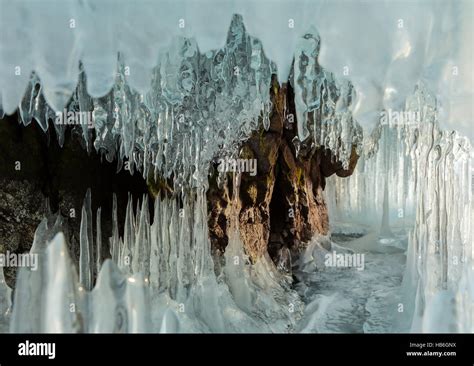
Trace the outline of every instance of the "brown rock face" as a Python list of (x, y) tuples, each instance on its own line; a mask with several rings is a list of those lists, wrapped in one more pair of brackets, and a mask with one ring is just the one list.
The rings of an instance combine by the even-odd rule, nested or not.
[(257, 159), (257, 174), (242, 173), (240, 185), (237, 191), (237, 197), (232, 198), (234, 190), (230, 172), (225, 186), (219, 189), (215, 179), (211, 179), (208, 193), (209, 227), (212, 246), (218, 251), (223, 252), (228, 242), (227, 236), (230, 223), (238, 215), (236, 220), (245, 249), (253, 263), (267, 251), (275, 261), (289, 251), (295, 255), (315, 233), (327, 234), (329, 225), (327, 209), (322, 193), (325, 186), (325, 178), (333, 174), (343, 177), (351, 175), (358, 158), (353, 148), (349, 170), (344, 170), (341, 162), (333, 162), (330, 151), (326, 149), (306, 148), (302, 146), (297, 157), (293, 141), (296, 135), (296, 125), (292, 91), (290, 86), (284, 85), (280, 88), (274, 79), (271, 92), (271, 96), (274, 107), (270, 117), (270, 128), (266, 131), (262, 129), (254, 133), (242, 146), (241, 157)]

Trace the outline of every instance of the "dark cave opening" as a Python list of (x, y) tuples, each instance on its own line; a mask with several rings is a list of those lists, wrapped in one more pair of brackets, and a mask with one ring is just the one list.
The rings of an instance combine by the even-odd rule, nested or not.
[[(18, 114), (0, 119), (0, 252), (23, 253), (28, 252), (33, 242), (35, 230), (47, 211), (46, 199), (53, 213), (60, 212), (66, 222), (71, 256), (77, 265), (79, 258), (79, 237), (82, 207), (87, 190), (91, 188), (94, 235), (97, 209), (101, 207), (102, 258), (110, 258), (109, 239), (112, 233), (112, 225), (113, 193), (117, 199), (117, 211), (119, 234), (123, 234), (123, 225), (129, 193), (135, 203), (146, 195), (151, 198), (146, 181), (138, 171), (133, 174), (123, 168), (117, 173), (117, 161), (109, 162), (94, 149), (89, 153), (83, 148), (79, 136), (67, 128), (63, 148), (59, 144), (51, 122), (46, 134), (34, 120), (26, 127), (18, 121)], [(14, 288), (15, 268), (5, 268), (5, 277), (8, 285)]]

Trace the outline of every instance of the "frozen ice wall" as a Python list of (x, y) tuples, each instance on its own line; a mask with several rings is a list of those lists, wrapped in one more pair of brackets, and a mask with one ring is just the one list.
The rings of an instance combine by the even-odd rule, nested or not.
[(354, 174), (346, 180), (329, 179), (327, 192), (332, 222), (353, 222), (370, 226), (384, 236), (390, 236), (393, 228), (409, 228), (406, 271), (404, 279), (404, 303), (406, 311), (406, 323), (399, 325), (401, 330), (436, 332), (472, 332), (474, 324), (473, 258), (474, 242), (472, 223), (474, 218), (472, 190), (473, 178), (473, 151), (469, 140), (455, 131), (446, 131), (439, 127), (439, 102), (421, 83), (407, 100), (402, 114), (382, 117), (379, 125), (366, 140), (362, 156)]

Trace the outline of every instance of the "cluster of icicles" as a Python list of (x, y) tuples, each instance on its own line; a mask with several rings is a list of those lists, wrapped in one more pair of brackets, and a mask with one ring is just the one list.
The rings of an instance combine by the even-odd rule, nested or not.
[(403, 324), (397, 324), (402, 331), (427, 332), (474, 332), (474, 272), (473, 268), (474, 234), (473, 230), (474, 208), (472, 187), (473, 181), (473, 152), (469, 140), (454, 131), (444, 131), (438, 127), (438, 102), (423, 85), (419, 85), (413, 95), (407, 98), (405, 110), (418, 117), (408, 121), (397, 120), (393, 123), (381, 123), (367, 141), (364, 152), (353, 175), (345, 180), (330, 178), (327, 187), (327, 197), (332, 223), (350, 221), (369, 226), (380, 225), (380, 236), (391, 236), (390, 228), (409, 228), (407, 266), (402, 289), (402, 296), (406, 316)]
[[(94, 221), (91, 209), (91, 193), (87, 193), (82, 211), (80, 246), (79, 272), (69, 254), (64, 231), (64, 221), (60, 215), (49, 214), (38, 227), (31, 252), (39, 255), (39, 265), (36, 271), (23, 266), (19, 271), (12, 305), (10, 299), (11, 291), (7, 286), (0, 271), (0, 323), (3, 331), (27, 332), (279, 332), (290, 331), (301, 314), (302, 306), (298, 296), (289, 288), (290, 280), (278, 272), (270, 258), (266, 256), (252, 266), (245, 255), (237, 232), (230, 236), (229, 245), (224, 257), (212, 258), (207, 225), (207, 211), (204, 190), (189, 197), (179, 199), (157, 199), (154, 204), (153, 222), (151, 222), (147, 197), (135, 209), (131, 198), (127, 207), (123, 237), (119, 237), (115, 197), (113, 215), (113, 232), (110, 238), (110, 253), (105, 260), (101, 255), (101, 218), (100, 207)], [(93, 220), (95, 224), (96, 239), (93, 236)]]
[[(125, 160), (131, 173), (138, 168), (145, 178), (158, 175), (165, 178), (172, 177), (177, 189), (182, 186), (200, 187), (205, 184), (211, 160), (220, 154), (229, 154), (236, 151), (238, 143), (256, 130), (261, 120), (268, 127), (270, 81), (273, 67), (269, 60), (264, 56), (261, 43), (247, 34), (241, 17), (235, 16), (230, 26), (225, 48), (201, 54), (194, 40), (180, 37), (169, 48), (151, 74), (151, 89), (142, 95), (129, 86), (129, 74), (135, 72), (119, 57), (117, 74), (111, 92), (100, 98), (92, 98), (88, 93), (86, 74), (82, 72), (76, 89), (66, 108), (66, 112), (90, 113), (92, 124), (82, 123), (74, 127), (74, 132), (83, 137), (84, 146), (88, 151), (92, 148), (105, 155), (108, 161), (118, 160), (118, 169), (122, 168)], [(19, 109), (21, 119), (26, 126), (34, 118), (45, 132), (48, 127), (48, 120), (55, 121), (55, 111), (48, 105), (42, 92), (43, 88), (39, 78), (33, 75)], [(67, 125), (53, 123), (60, 146), (62, 146)]]
[[(153, 177), (172, 178), (177, 191), (183, 186), (198, 187), (206, 185), (211, 163), (221, 157), (239, 154), (239, 144), (257, 130), (269, 127), (269, 117), (273, 108), (270, 98), (271, 79), (276, 67), (265, 55), (260, 41), (248, 35), (241, 16), (235, 15), (231, 23), (225, 48), (201, 54), (194, 39), (180, 38), (169, 48), (151, 74), (151, 89), (142, 95), (130, 87), (128, 80), (129, 66), (119, 57), (118, 70), (112, 90), (102, 98), (92, 98), (88, 93), (86, 74), (81, 72), (77, 87), (63, 113), (64, 120), (71, 113), (78, 113), (80, 123), (68, 126), (80, 137), (86, 150), (94, 149), (104, 155), (108, 161), (118, 160), (118, 170), (125, 166), (133, 173), (137, 168), (146, 179)], [(349, 81), (338, 82), (333, 75), (318, 64), (320, 42), (316, 29), (312, 28), (297, 44), (294, 56), (295, 65), (289, 79), (295, 90), (296, 116), (287, 116), (288, 120), (298, 125), (298, 137), (294, 142), (298, 151), (303, 143), (308, 146), (326, 146), (334, 152), (335, 158), (347, 165), (353, 144), (360, 146), (362, 130), (352, 117), (351, 104), (355, 97), (353, 88)], [(35, 120), (43, 130), (54, 127), (60, 146), (64, 143), (68, 123), (56, 123), (56, 112), (47, 104), (40, 79), (34, 73), (19, 107), (20, 119), (25, 126)], [(87, 123), (87, 115), (91, 121)]]
[[(71, 128), (73, 133), (80, 136), (85, 149), (95, 149), (110, 161), (117, 160), (120, 170), (125, 162), (132, 173), (137, 169), (146, 178), (153, 175), (172, 179), (177, 192), (183, 192), (183, 187), (191, 188), (193, 193), (155, 201), (152, 223), (146, 198), (135, 210), (130, 200), (125, 220), (123, 238), (119, 236), (115, 203), (110, 259), (102, 258), (100, 211), (96, 214), (94, 239), (90, 192), (86, 198), (82, 212), (79, 267), (77, 272), (70, 257), (61, 216), (49, 214), (38, 227), (31, 252), (40, 255), (39, 271), (23, 268), (19, 271), (13, 300), (4, 279), (0, 277), (0, 328), (14, 332), (221, 332), (292, 331), (301, 312), (303, 304), (289, 286), (291, 281), (276, 270), (272, 261), (267, 257), (252, 265), (247, 261), (237, 229), (229, 233), (229, 244), (223, 257), (212, 258), (208, 234), (205, 195), (208, 172), (213, 160), (220, 156), (238, 154), (239, 143), (259, 128), (268, 128), (272, 105), (270, 101), (271, 79), (277, 68), (265, 55), (260, 41), (247, 34), (240, 16), (233, 16), (225, 47), (218, 50), (201, 53), (193, 39), (180, 38), (166, 51), (152, 71), (150, 91), (140, 93), (130, 86), (126, 63), (119, 57), (118, 70), (111, 92), (100, 98), (90, 97), (86, 72), (81, 72), (78, 83), (64, 112), (91, 113), (93, 125), (82, 123)], [(353, 143), (359, 145), (361, 130), (352, 117), (351, 108), (354, 92), (350, 82), (341, 82), (318, 64), (320, 41), (314, 28), (297, 43), (290, 81), (295, 91), (296, 116), (286, 116), (297, 125), (299, 138), (294, 141), (297, 151), (303, 144), (312, 147), (324, 145), (333, 150), (336, 158), (347, 163)], [(64, 143), (67, 124), (55, 124), (56, 114), (43, 93), (43, 81), (33, 74), (19, 108), (19, 115), (24, 126), (36, 121), (43, 130), (54, 127), (60, 146)]]

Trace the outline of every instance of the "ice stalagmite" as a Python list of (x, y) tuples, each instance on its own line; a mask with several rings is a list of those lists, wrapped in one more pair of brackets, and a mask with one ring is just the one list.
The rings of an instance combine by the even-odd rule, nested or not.
[(93, 254), (92, 250), (93, 246), (91, 231), (92, 232), (91, 203), (91, 193), (88, 189), (82, 210), (80, 233), (80, 242), (81, 244), (80, 249), (79, 280), (88, 291), (92, 289), (93, 273), (91, 265), (94, 263), (93, 258)]
[(64, 235), (60, 232), (54, 238), (47, 248), (44, 254), (46, 270), (44, 274), (44, 279), (46, 279), (46, 285), (42, 292), (44, 317), (42, 317), (42, 323), (41, 332), (64, 333), (76, 332), (81, 329), (85, 330), (86, 325), (82, 322), (88, 320), (84, 316), (84, 312), (87, 308), (85, 292), (83, 288), (77, 286), (77, 274), (69, 255)]
[[(154, 204), (153, 222), (151, 224), (147, 197), (135, 203), (131, 197), (127, 205), (123, 239), (118, 235), (117, 212), (113, 212), (113, 228), (110, 245), (116, 258), (92, 261), (85, 255), (90, 247), (87, 232), (92, 219), (86, 212), (90, 210), (89, 191), (84, 201), (80, 241), (80, 274), (88, 273), (88, 282), (80, 279), (69, 255), (65, 238), (61, 231), (64, 229), (61, 216), (57, 215), (44, 220), (38, 228), (32, 253), (39, 255), (40, 261), (37, 272), (22, 267), (18, 277), (10, 330), (16, 332), (201, 332), (284, 331), (294, 326), (301, 306), (296, 294), (291, 291), (268, 257), (253, 265), (246, 261), (239, 235), (234, 235), (223, 267), (215, 266), (211, 251), (207, 225), (207, 208), (203, 189), (181, 199), (169, 198), (157, 198)], [(101, 252), (100, 228), (96, 228), (96, 254)], [(101, 209), (96, 216), (97, 226), (100, 227)], [(98, 275), (93, 274), (97, 267)], [(89, 291), (87, 284), (93, 286)]]
[(13, 311), (10, 327), (10, 331), (23, 333), (38, 332), (74, 332), (85, 331), (84, 317), (85, 299), (78, 286), (77, 274), (69, 255), (63, 233), (57, 233), (45, 249), (35, 254), (39, 256), (39, 264), (36, 271), (25, 267), (20, 269), (16, 287)]
[(125, 294), (127, 283), (125, 276), (120, 272), (115, 264), (110, 260), (106, 260), (103, 265), (97, 280), (96, 286), (92, 292), (91, 301), (91, 324), (90, 331), (96, 333), (104, 332), (123, 333), (128, 332), (128, 323)]

